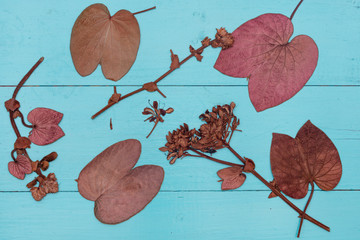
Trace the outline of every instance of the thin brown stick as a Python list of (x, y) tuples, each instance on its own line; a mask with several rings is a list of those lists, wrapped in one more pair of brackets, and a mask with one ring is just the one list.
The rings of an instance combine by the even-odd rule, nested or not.
[(25, 122), (23, 114), (22, 115), (21, 111), (17, 110), (18, 113), (21, 119), (22, 124), (26, 127), (29, 128), (34, 128), (34, 126), (32, 125), (30, 125)]
[(145, 12), (155, 9), (156, 9), (156, 6), (155, 6), (151, 8), (150, 8), (140, 11), (133, 13), (133, 15), (139, 14)]
[(296, 7), (292, 13), (290, 17), (290, 19), (291, 21), (296, 12), (299, 7), (303, 1), (304, 0), (301, 0)]
[(202, 153), (199, 151), (195, 149), (191, 148), (190, 149), (190, 150), (196, 153), (200, 156), (204, 158), (208, 159), (221, 164), (232, 166), (243, 167), (243, 165), (233, 163), (221, 160), (214, 158)]
[[(272, 185), (267, 181), (258, 173), (254, 170), (251, 173), (263, 183), (270, 189), (286, 203), (297, 212), (298, 212), (300, 216), (302, 216), (309, 221), (322, 228), (326, 230), (326, 231), (330, 231), (330, 228), (315, 219), (311, 217), (305, 213), (295, 205), (289, 200), (279, 191)], [(226, 147), (241, 161), (245, 164), (246, 160), (242, 157), (229, 145)]]
[[(128, 97), (129, 97), (137, 93), (144, 91), (145, 89), (146, 88), (142, 87), (121, 97), (118, 102), (112, 102), (103, 108), (92, 116), (91, 119), (94, 119), (102, 113), (108, 109), (112, 106)], [(178, 68), (173, 68), (175, 69), (171, 69), (166, 72), (153, 82), (156, 84), (159, 82), (171, 73)], [(179, 63), (180, 66), (186, 62), (194, 56), (196, 56), (192, 53), (185, 58)], [(211, 42), (210, 40), (210, 45), (204, 46), (202, 46), (195, 50), (196, 52), (201, 51), (212, 44), (214, 41), (213, 39)], [(164, 97), (166, 97), (159, 89), (155, 90), (157, 91)]]
[(152, 129), (149, 134), (148, 134), (146, 138), (148, 138), (154, 130), (157, 125), (159, 121), (160, 120), (156, 120), (154, 125)]
[(43, 63), (44, 57), (41, 57), (35, 64), (28, 72), (19, 83), (15, 89), (12, 97), (14, 99), (16, 99), (17, 94), (20, 89), (24, 84), (26, 81), (34, 71), (41, 63), (42, 61)]
[[(314, 182), (312, 181), (310, 182), (311, 186), (311, 192), (304, 209), (303, 212), (305, 214), (311, 200), (314, 192)], [(304, 215), (301, 216), (300, 224), (297, 237), (299, 238), (300, 237), (300, 233), (302, 228), (304, 217)]]

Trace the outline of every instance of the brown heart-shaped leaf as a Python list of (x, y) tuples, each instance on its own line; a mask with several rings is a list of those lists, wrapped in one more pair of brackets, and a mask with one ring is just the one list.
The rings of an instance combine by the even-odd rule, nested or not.
[(163, 180), (164, 174), (162, 167), (151, 165), (144, 165), (131, 170), (123, 179), (99, 197), (95, 202), (95, 215), (98, 220), (104, 223), (111, 224), (119, 223), (125, 221), (139, 212), (156, 196), (160, 189)]
[(76, 69), (81, 76), (86, 76), (90, 74), (96, 69), (99, 63), (102, 67), (102, 71), (105, 77), (110, 80), (117, 81), (123, 77), (129, 70), (135, 61), (140, 42), (140, 31), (138, 23), (136, 19), (132, 13), (126, 10), (120, 10), (115, 15), (111, 16), (106, 6), (102, 4), (93, 4), (85, 9), (78, 17), (73, 27), (71, 36), (70, 47), (73, 62)]
[(264, 14), (244, 23), (231, 34), (234, 38), (234, 43), (232, 47), (221, 51), (214, 67), (221, 72), (227, 75), (234, 77), (249, 78), (249, 82), (248, 87), (250, 99), (257, 111), (261, 111), (278, 105), (286, 101), (292, 97), (303, 88), (313, 73), (317, 65), (318, 55), (318, 49), (316, 44), (309, 36), (303, 35), (296, 36), (289, 42), (290, 38), (293, 33), (293, 24), (289, 18), (280, 14)]
[(295, 139), (287, 135), (274, 133), (271, 148), (270, 158), (271, 162), (271, 167), (276, 183), (282, 192), (291, 197), (297, 199), (305, 197), (308, 191), (309, 183), (315, 182), (319, 188), (326, 191), (331, 190), (336, 187), (340, 180), (342, 175), (342, 167), (339, 154), (335, 146), (325, 133), (315, 126), (308, 120), (298, 132)]
[(221, 189), (224, 190), (232, 190), (238, 188), (244, 183), (246, 179), (246, 175), (242, 173), (243, 169), (241, 167), (233, 166), (234, 167), (230, 167), (222, 169), (217, 172), (217, 175), (222, 179), (219, 181), (222, 181)]
[(81, 172), (79, 176), (78, 183), (79, 193), (85, 198), (89, 200), (95, 201), (95, 215), (101, 222), (109, 224), (115, 224), (126, 220), (138, 213), (154, 198), (159, 191), (164, 177), (164, 172), (161, 167), (153, 165), (145, 165), (132, 169), (139, 159), (141, 152), (141, 144), (138, 140), (130, 139), (112, 145), (94, 158)]

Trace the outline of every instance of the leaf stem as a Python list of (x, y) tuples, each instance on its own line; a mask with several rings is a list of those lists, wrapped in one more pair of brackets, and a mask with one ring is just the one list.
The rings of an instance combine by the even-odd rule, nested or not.
[(290, 19), (291, 21), (294, 16), (297, 10), (303, 1), (304, 0), (300, 0), (300, 1), (297, 5), (293, 12), (292, 13), (290, 17)]
[(22, 124), (26, 127), (29, 128), (34, 128), (34, 126), (32, 125), (30, 125), (25, 122), (23, 114), (22, 115), (21, 111), (17, 110), (17, 112), (18, 112), (21, 119)]
[[(308, 200), (303, 211), (303, 213), (305, 214), (306, 211), (312, 198), (314, 191), (314, 182), (312, 181), (310, 182), (311, 186), (311, 192)], [(300, 225), (299, 228), (297, 237), (299, 238), (300, 236), (300, 234), (304, 218), (304, 215), (303, 215), (301, 215)]]
[[(251, 173), (263, 183), (270, 189), (286, 203), (298, 213), (305, 219), (311, 222), (327, 231), (330, 231), (330, 228), (308, 215), (300, 209), (289, 200), (279, 191), (272, 185), (267, 181), (258, 173), (254, 169)], [(227, 147), (239, 160), (245, 164), (246, 160), (242, 157), (229, 145), (227, 145)]]
[(160, 120), (156, 120), (154, 125), (152, 129), (149, 134), (148, 134), (146, 138), (148, 138), (154, 130), (157, 125), (159, 121)]
[(28, 72), (19, 83), (15, 89), (12, 97), (14, 99), (16, 99), (17, 94), (22, 86), (23, 86), (26, 81), (34, 71), (41, 63), (42, 61), (43, 63), (44, 57), (41, 57), (35, 64)]
[[(107, 105), (92, 116), (91, 119), (94, 119), (102, 113), (108, 109), (112, 106), (124, 99), (133, 95), (140, 92), (144, 91), (145, 89), (146, 88), (142, 87), (121, 97), (118, 102), (111, 102), (111, 103)], [(175, 69), (171, 69), (166, 72), (153, 82), (153, 83), (157, 84), (159, 82), (171, 73), (178, 68), (173, 68)], [(180, 66), (193, 57), (196, 54), (191, 53), (179, 63)], [(203, 45), (194, 51), (196, 52), (201, 51), (211, 45), (212, 42), (214, 42), (214, 40), (212, 40), (209, 45), (205, 46)], [(159, 89), (155, 90), (157, 91), (164, 97), (166, 97)]]
[(156, 6), (155, 6), (151, 8), (150, 8), (140, 11), (133, 13), (133, 15), (139, 14), (145, 12), (155, 9), (156, 9)]
[(201, 157), (205, 158), (218, 163), (226, 165), (233, 166), (243, 167), (243, 165), (233, 163), (217, 159), (202, 153), (202, 152), (199, 151), (193, 148), (190, 148), (190, 150), (196, 153)]

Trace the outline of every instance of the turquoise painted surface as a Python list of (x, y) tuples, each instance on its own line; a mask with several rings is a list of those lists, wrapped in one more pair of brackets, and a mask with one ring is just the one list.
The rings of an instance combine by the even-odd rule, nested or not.
[[(16, 84), (41, 55), (45, 60), (28, 81), (18, 96), (25, 114), (35, 107), (48, 107), (65, 113), (61, 125), (67, 136), (52, 144), (44, 147), (32, 146), (30, 153), (34, 160), (49, 152), (57, 150), (59, 157), (48, 170), (55, 172), (60, 184), (60, 192), (46, 197), (40, 202), (35, 202), (24, 185), (33, 178), (29, 176), (23, 181), (17, 180), (7, 172), (7, 163), (10, 159), (9, 151), (15, 139), (5, 108), (0, 111), (0, 158), (0, 240), (17, 239), (218, 239), (295, 239), (299, 220), (294, 211), (278, 199), (267, 200), (269, 192), (255, 177), (248, 176), (246, 183), (237, 191), (221, 192), (216, 172), (221, 166), (206, 160), (186, 158), (170, 166), (158, 148), (164, 144), (166, 133), (186, 121), (192, 128), (201, 125), (197, 116), (207, 108), (232, 101), (237, 103), (236, 115), (240, 116), (242, 133), (236, 134), (232, 140), (235, 148), (244, 155), (254, 159), (258, 170), (266, 179), (271, 180), (269, 156), (272, 132), (294, 135), (303, 123), (309, 119), (328, 134), (338, 148), (343, 164), (343, 176), (335, 191), (324, 192), (317, 189), (308, 211), (310, 215), (332, 227), (329, 233), (305, 221), (302, 233), (302, 239), (360, 239), (359, 213), (360, 187), (360, 149), (359, 97), (360, 93), (360, 0), (304, 1), (294, 18), (295, 34), (307, 34), (317, 42), (320, 52), (318, 67), (306, 87), (290, 100), (279, 106), (257, 114), (249, 100), (246, 80), (227, 77), (212, 68), (218, 54), (219, 49), (206, 49), (201, 64), (193, 59), (162, 81), (162, 91), (169, 97), (165, 99), (155, 93), (141, 93), (130, 98), (112, 108), (95, 120), (89, 117), (105, 104), (115, 83), (121, 93), (126, 93), (149, 81), (154, 80), (168, 69), (170, 63), (169, 48), (183, 58), (188, 54), (188, 44), (198, 47), (205, 36), (213, 36), (215, 28), (225, 26), (231, 31), (247, 20), (267, 12), (278, 12), (289, 16), (298, 0), (292, 0), (192, 1), (104, 1), (112, 14), (123, 8), (134, 12), (156, 5), (158, 9), (137, 16), (141, 30), (141, 42), (137, 60), (128, 74), (117, 83), (104, 79), (99, 68), (91, 76), (84, 78), (78, 75), (73, 66), (69, 50), (70, 32), (76, 18), (83, 9), (95, 1), (14, 0), (1, 2), (0, 17), (0, 103), (10, 98)], [(111, 144), (127, 138), (136, 138), (142, 142), (143, 150), (139, 164), (158, 164), (165, 168), (166, 176), (161, 192), (142, 212), (124, 223), (113, 226), (101, 224), (93, 216), (93, 203), (84, 199), (78, 194), (75, 180), (83, 167), (97, 154)], [(149, 98), (175, 108), (175, 112), (167, 117), (165, 123), (158, 126), (150, 139), (144, 138), (153, 126), (143, 122), (142, 110), (146, 105)], [(217, 158), (237, 161), (228, 152), (219, 151)], [(295, 204), (302, 208), (306, 200), (294, 200)], [(114, 130), (109, 130), (109, 117), (113, 119)]]

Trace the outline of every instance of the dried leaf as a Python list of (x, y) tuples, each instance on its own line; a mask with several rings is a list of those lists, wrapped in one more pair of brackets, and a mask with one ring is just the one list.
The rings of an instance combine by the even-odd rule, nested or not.
[(94, 210), (96, 218), (103, 223), (112, 224), (116, 224), (125, 221), (139, 212), (144, 209), (147, 204), (154, 198), (159, 191), (164, 177), (164, 172), (161, 167), (153, 165), (144, 165), (131, 170), (128, 174), (104, 194), (99, 197), (96, 201)]
[(136, 19), (132, 13), (126, 10), (120, 10), (115, 15), (111, 16), (106, 6), (102, 4), (93, 4), (84, 10), (77, 19), (73, 27), (71, 37), (70, 48), (73, 61), (75, 68), (81, 76), (86, 76), (90, 74), (96, 69), (98, 64), (101, 64), (103, 73), (106, 78), (115, 81), (121, 79), (129, 70), (135, 61), (139, 46), (140, 40), (140, 31), (138, 23)]
[(288, 42), (293, 33), (293, 24), (289, 18), (280, 14), (265, 14), (248, 21), (235, 30), (232, 34), (235, 40), (233, 46), (226, 50), (222, 50), (218, 58), (214, 67), (221, 72), (232, 77), (250, 78), (248, 86), (250, 99), (257, 111), (261, 111), (278, 105), (286, 101), (292, 97), (303, 88), (313, 73), (316, 67), (318, 58), (318, 49), (316, 44), (309, 36), (303, 35), (297, 36)]
[(172, 70), (176, 69), (180, 67), (180, 63), (178, 55), (174, 54), (172, 50), (170, 50), (171, 54), (171, 62), (170, 69)]
[(233, 166), (235, 167), (230, 167), (222, 169), (217, 172), (217, 175), (221, 178), (222, 184), (221, 186), (222, 190), (232, 190), (238, 188), (244, 183), (246, 179), (246, 175), (242, 173), (242, 169), (241, 167)]
[(65, 135), (61, 128), (58, 125), (63, 117), (62, 113), (46, 108), (36, 108), (30, 112), (27, 117), (28, 121), (34, 125), (34, 127), (30, 133), (29, 138), (32, 143), (39, 145), (46, 145), (54, 142), (60, 138)]
[(271, 148), (271, 167), (276, 183), (285, 194), (293, 198), (299, 199), (305, 197), (308, 191), (308, 186), (311, 181), (315, 182), (320, 189), (328, 191), (336, 187), (340, 180), (342, 173), (342, 167), (339, 154), (336, 148), (327, 135), (309, 121), (307, 121), (299, 131), (294, 139), (287, 135), (274, 133)]
[(16, 157), (16, 161), (12, 161), (8, 163), (8, 169), (10, 173), (11, 174), (15, 177), (22, 180), (23, 179), (25, 178), (25, 174), (29, 174), (32, 172), (32, 168), (30, 159), (27, 157), (23, 155), (19, 155)]
[(85, 198), (89, 200), (95, 201), (95, 215), (101, 222), (109, 224), (115, 224), (126, 220), (138, 213), (153, 199), (160, 189), (164, 176), (164, 172), (161, 167), (153, 165), (146, 165), (137, 167), (133, 169), (140, 156), (141, 150), (141, 145), (139, 141), (134, 139), (124, 140), (109, 147), (93, 159), (81, 172), (78, 179), (78, 185), (79, 193)]

